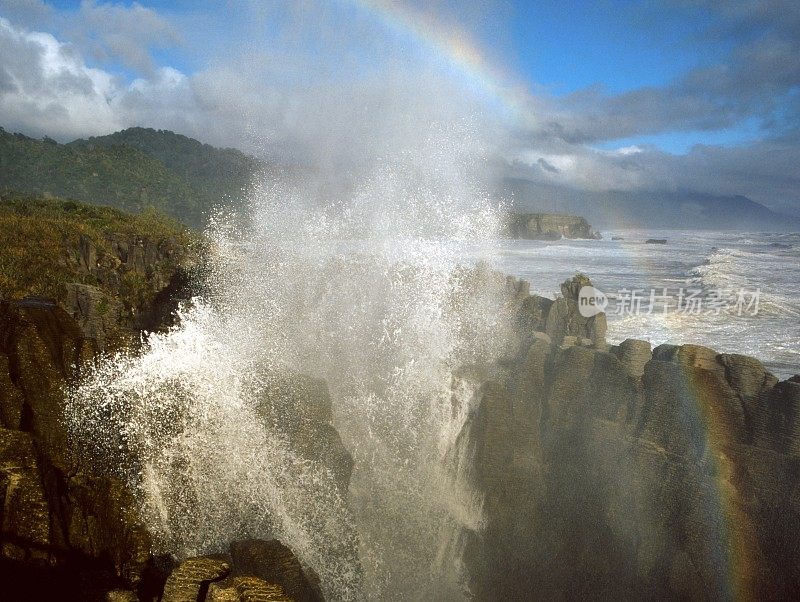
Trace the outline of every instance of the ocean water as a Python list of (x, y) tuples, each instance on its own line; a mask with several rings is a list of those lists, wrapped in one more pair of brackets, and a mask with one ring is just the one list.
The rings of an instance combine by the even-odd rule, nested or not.
[[(560, 283), (580, 270), (609, 295), (610, 340), (637, 337), (655, 342), (693, 342), (757, 356), (782, 377), (798, 371), (800, 236), (641, 232), (621, 234), (626, 240), (572, 241), (539, 242), (498, 240), (501, 218), (489, 195), (468, 180), (471, 164), (447, 164), (462, 146), (463, 137), (454, 137), (450, 148), (434, 137), (434, 149), (405, 155), (361, 184), (352, 197), (332, 206), (309, 205), (305, 188), (265, 178), (252, 198), (252, 228), (244, 232), (222, 219), (207, 231), (213, 241), (205, 282), (207, 294), (182, 307), (179, 322), (169, 331), (152, 334), (140, 348), (101, 359), (70, 389), (64, 414), (72, 435), (90, 457), (127, 482), (154, 537), (154, 550), (180, 558), (224, 551), (231, 540), (278, 537), (318, 574), (328, 600), (469, 600), (465, 551), (484, 534), (486, 509), (470, 456), (474, 449), (464, 428), (477, 403), (476, 384), (463, 376), (462, 366), (490, 365), (507, 354), (513, 320), (504, 310), (502, 290), (472, 277), (463, 267), (481, 260), (531, 282), (533, 291), (553, 297)], [(284, 383), (295, 383), (299, 374), (325, 380), (330, 394), (334, 425), (355, 462), (348, 491), (343, 493), (326, 463), (310, 460), (284, 423), (263, 415), (264, 392), (277, 412), (296, 411)], [(615, 315), (624, 288), (761, 289), (758, 313), (645, 313)], [(667, 245), (645, 245), (644, 239), (668, 238)]]
[[(630, 338), (647, 339), (655, 345), (663, 343), (694, 343), (708, 346), (720, 352), (735, 352), (756, 357), (778, 376), (784, 378), (800, 372), (800, 233), (637, 231), (603, 231), (603, 240), (502, 241), (493, 257), (485, 257), (499, 269), (529, 281), (533, 292), (553, 298), (558, 292), (560, 283), (577, 272), (588, 274), (594, 286), (608, 295), (609, 340), (614, 343)], [(666, 245), (645, 244), (646, 239), (667, 239)], [(700, 291), (690, 300), (690, 291)], [(655, 296), (651, 311), (651, 290)]]

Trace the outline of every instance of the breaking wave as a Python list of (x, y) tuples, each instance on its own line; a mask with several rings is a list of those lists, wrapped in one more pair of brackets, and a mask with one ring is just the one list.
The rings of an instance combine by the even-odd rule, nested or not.
[[(266, 179), (256, 184), (252, 200), (251, 226), (241, 232), (221, 218), (211, 230), (211, 262), (204, 284), (209, 294), (183, 309), (178, 326), (165, 333), (151, 335), (140, 352), (107, 358), (71, 392), (66, 415), (72, 432), (98, 463), (110, 467), (136, 491), (144, 517), (161, 550), (179, 557), (222, 550), (230, 540), (245, 537), (279, 537), (318, 575), (332, 599), (424, 599), (435, 591), (437, 599), (462, 598), (465, 579), (457, 557), (461, 531), (481, 529), (481, 499), (473, 493), (455, 442), (469, 411), (470, 392), (454, 386), (454, 370), (461, 365), (488, 360), (502, 352), (506, 340), (499, 293), (491, 287), (475, 287), (474, 272), (460, 265), (465, 247), (487, 256), (495, 250), (500, 217), (488, 196), (470, 174), (475, 173), (468, 130), (430, 139), (425, 148), (399, 154), (336, 200), (319, 199), (312, 182)], [(298, 453), (280, 421), (266, 421), (260, 408), (265, 395), (282, 403), (274, 383), (303, 375), (324, 379), (330, 390), (334, 423), (355, 463), (348, 491), (342, 491), (330, 470)]]

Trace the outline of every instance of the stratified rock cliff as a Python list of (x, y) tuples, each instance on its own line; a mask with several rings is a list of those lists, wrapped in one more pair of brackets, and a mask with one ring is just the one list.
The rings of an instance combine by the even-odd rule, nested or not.
[(505, 233), (508, 237), (539, 240), (556, 240), (561, 238), (582, 239), (597, 239), (601, 237), (595, 232), (585, 218), (574, 215), (539, 213), (512, 213), (507, 218), (505, 229)]
[[(558, 300), (530, 294), (529, 284), (479, 266), (474, 286), (504, 291), (514, 330), (503, 356), (491, 365), (463, 366), (454, 376), (454, 390), (474, 390), (467, 420), (449, 457), (472, 465), (461, 468), (482, 500), (483, 520), (474, 532), (463, 529), (464, 561), (472, 595), (477, 600), (582, 599), (800, 599), (800, 376), (779, 382), (758, 360), (694, 345), (660, 345), (630, 339), (616, 346), (607, 344), (605, 314), (583, 317), (578, 310), (579, 291), (590, 279), (581, 275), (564, 282)], [(320, 600), (319, 580), (280, 541), (235, 541), (220, 555), (185, 559), (181, 564), (151, 554), (151, 538), (124, 484), (91, 466), (71, 448), (62, 420), (64, 390), (100, 352), (135, 344), (142, 330), (164, 327), (178, 301), (191, 293), (191, 270), (198, 260), (175, 233), (102, 227), (42, 226), (37, 217), (21, 214), (6, 225), (0, 309), (0, 598), (44, 600)], [(254, 393), (261, 419), (278, 427), (301, 458), (326, 466), (343, 492), (348, 488), (353, 462), (332, 423), (331, 400), (324, 382), (303, 376), (265, 374), (258, 382), (271, 382)], [(14, 243), (21, 249), (51, 247), (49, 255), (33, 256), (34, 263), (18, 261)], [(55, 269), (48, 268), (47, 257), (56, 257)], [(467, 403), (462, 395), (453, 395), (453, 403)]]
[(291, 550), (278, 541), (247, 540), (233, 542), (227, 554), (189, 558), (173, 570), (166, 581), (160, 602), (321, 602), (323, 598), (316, 581), (308, 576)]
[[(178, 303), (192, 294), (192, 273), (200, 263), (200, 255), (180, 230), (159, 229), (108, 210), (47, 201), (42, 212), (26, 204), (0, 208), (0, 226), (8, 241), (0, 253), (0, 438), (0, 598), (18, 600), (197, 600), (321, 600), (317, 582), (281, 542), (240, 542), (232, 546), (226, 562), (200, 559), (188, 560), (167, 579), (172, 566), (170, 559), (153, 557), (147, 525), (142, 524), (134, 498), (124, 484), (82, 458), (68, 437), (63, 418), (66, 387), (77, 380), (98, 354), (138, 344), (141, 333), (168, 326)], [(348, 486), (352, 461), (331, 424), (330, 398), (324, 383), (303, 377), (287, 378), (280, 388), (281, 397), (295, 404), (278, 416), (269, 391), (261, 391), (263, 420), (290, 422), (289, 434), (302, 456), (330, 466), (343, 490)], [(196, 597), (186, 595), (194, 586)], [(90, 212), (76, 218), (74, 212)]]
[[(629, 340), (617, 346), (606, 345), (600, 337), (566, 335), (561, 329), (549, 328), (555, 304), (548, 310), (538, 298), (520, 294), (520, 284), (510, 278), (507, 289), (521, 326), (519, 351), (493, 368), (479, 382), (471, 416), (461, 436), (474, 450), (476, 486), (484, 496), (485, 531), (475, 534), (466, 556), (477, 600), (573, 599), (798, 599), (800, 584), (800, 376), (781, 382), (754, 359), (693, 345), (662, 345), (651, 351), (648, 342)], [(566, 313), (559, 312), (559, 322), (573, 329), (574, 306), (564, 298)], [(577, 278), (561, 287), (565, 294), (588, 281)]]
[[(186, 292), (194, 262), (179, 230), (134, 232), (128, 218), (97, 209), (77, 220), (72, 213), (81, 206), (49, 202), (40, 206), (24, 204), (3, 208), (0, 224), (7, 243), (2, 252), (4, 299), (0, 299), (0, 570), (8, 587), (25, 587), (18, 599), (100, 599), (104, 592), (117, 586), (138, 587), (150, 558), (150, 539), (145, 527), (139, 523), (130, 492), (116, 479), (94, 473), (74, 454), (63, 423), (64, 387), (76, 378), (97, 353), (137, 342), (140, 331), (161, 327)], [(15, 296), (19, 292), (45, 293), (52, 296)], [(28, 254), (20, 262), (17, 245)]]

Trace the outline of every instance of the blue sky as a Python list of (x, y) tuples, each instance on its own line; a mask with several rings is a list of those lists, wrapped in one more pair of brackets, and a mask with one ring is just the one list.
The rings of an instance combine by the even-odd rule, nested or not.
[(583, 3), (569, 3), (547, 0), (540, 2), (514, 2), (516, 18), (511, 21), (514, 45), (520, 69), (532, 80), (551, 87), (555, 93), (567, 93), (598, 84), (605, 86), (610, 92), (618, 93), (646, 86), (662, 85), (701, 64), (723, 58), (724, 45), (702, 41), (704, 31), (711, 26), (711, 14), (701, 10), (672, 10), (650, 3), (601, 0)]
[[(602, 0), (574, 3), (547, 0), (538, 2), (514, 2), (514, 19), (510, 20), (513, 44), (512, 59), (525, 78), (560, 96), (597, 86), (614, 95), (647, 86), (664, 86), (694, 68), (720, 61), (730, 49), (730, 44), (707, 36), (714, 24), (713, 13), (700, 8), (690, 9), (670, 7), (668, 3)], [(753, 123), (744, 123), (739, 127), (710, 132), (676, 130), (653, 135), (612, 139), (598, 146), (609, 149), (637, 144), (652, 145), (670, 152), (684, 153), (694, 144), (735, 144), (754, 138)]]
[[(475, 38), (495, 62), (509, 68), (533, 90), (543, 90), (557, 98), (595, 87), (610, 96), (643, 88), (666, 86), (691, 70), (721, 62), (736, 46), (732, 41), (714, 33), (720, 26), (720, 16), (714, 10), (689, 3), (645, 2), (634, 0), (598, 0), (591, 2), (568, 2), (552, 0), (526, 1), (515, 0), (490, 4), (466, 25), (475, 29)], [(181, 44), (150, 48), (154, 61), (188, 73), (203, 69), (222, 48), (228, 48), (248, 25), (247, 19), (237, 18), (235, 3), (229, 3), (226, 10), (220, 2), (155, 1), (140, 3), (177, 24), (183, 38)], [(609, 150), (633, 145), (652, 146), (671, 153), (686, 153), (694, 144), (736, 145), (757, 139), (760, 134), (757, 119), (750, 117), (730, 126), (701, 130), (677, 126), (663, 131), (631, 136), (608, 137), (596, 143), (597, 148)], [(88, 61), (132, 80), (137, 74), (124, 64), (113, 59), (99, 60), (90, 57)], [(57, 0), (49, 4), (63, 14), (79, 14), (81, 2)], [(266, 37), (280, 30), (283, 24), (276, 10), (273, 23), (265, 26), (258, 24), (258, 31)], [(457, 3), (440, 3), (443, 14), (450, 11), (457, 19), (460, 7)], [(69, 28), (60, 27), (57, 20), (54, 29), (68, 36)], [(130, 8), (135, 2), (117, 2)], [(208, 18), (213, 13), (222, 14), (217, 18)], [(346, 3), (338, 2), (342, 11)]]
[(800, 184), (795, 167), (800, 161), (800, 4), (794, 0), (597, 0), (590, 2), (543, 0), (370, 0), (383, 8), (377, 12), (354, 0), (233, 0), (222, 2), (0, 0), (0, 95), (0, 126), (64, 140), (140, 124), (173, 129), (211, 142), (253, 150), (282, 147), (298, 152), (317, 145), (316, 138), (342, 139), (381, 128), (388, 132), (421, 120), (492, 111), (471, 102), (452, 72), (444, 71), (424, 39), (403, 35), (375, 14), (401, 12), (436, 22), (435, 31), (459, 31), (487, 61), (529, 91), (520, 123), (487, 124), (487, 130), (503, 130), (496, 152), (519, 168), (529, 165), (526, 177), (560, 185), (598, 189), (665, 188), (748, 195), (776, 208), (800, 208)]

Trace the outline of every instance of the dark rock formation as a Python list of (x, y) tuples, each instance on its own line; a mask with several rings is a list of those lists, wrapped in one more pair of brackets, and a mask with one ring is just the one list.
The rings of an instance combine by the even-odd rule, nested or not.
[(214, 582), (209, 585), (208, 596), (204, 599), (208, 602), (293, 602), (293, 598), (286, 596), (280, 586), (265, 581), (256, 577), (244, 576), (230, 578), (220, 582)]
[(292, 448), (302, 457), (330, 470), (343, 493), (346, 493), (353, 467), (353, 458), (344, 446), (338, 432), (332, 424), (333, 417), (331, 400), (327, 385), (324, 381), (299, 374), (271, 374), (266, 372), (253, 383), (257, 388), (253, 393), (260, 414), (271, 429), (286, 435)]
[(562, 297), (555, 300), (550, 308), (543, 330), (550, 336), (554, 343), (559, 344), (565, 341), (566, 337), (574, 337), (575, 342), (587, 340), (593, 345), (602, 347), (605, 343), (605, 337), (607, 330), (607, 324), (605, 314), (601, 313), (591, 317), (584, 317), (579, 311), (578, 307), (579, 291), (585, 286), (592, 286), (587, 276), (579, 275), (561, 284)]
[(139, 332), (158, 330), (171, 323), (177, 301), (191, 297), (192, 272), (200, 267), (200, 257), (173, 239), (108, 233), (105, 242), (108, 249), (100, 249), (89, 237), (82, 237), (77, 247), (68, 249), (67, 257), (76, 277), (91, 277), (97, 284), (66, 283), (66, 297), (60, 304), (79, 324), (85, 337), (93, 341), (102, 351), (109, 343), (112, 347), (130, 343)]
[(231, 543), (230, 556), (232, 560), (233, 570), (231, 574), (234, 577), (256, 577), (266, 582), (277, 584), (293, 600), (300, 602), (321, 602), (323, 598), (315, 579), (302, 566), (289, 548), (277, 540), (246, 540)]
[[(515, 329), (507, 350), (493, 366), (465, 366), (456, 377), (475, 383), (473, 410), (458, 440), (469, 448), (471, 478), (483, 499), (484, 527), (466, 535), (465, 561), (476, 600), (526, 600), (531, 598), (798, 599), (800, 593), (800, 376), (780, 382), (755, 359), (692, 345), (660, 345), (631, 340), (609, 347), (603, 313), (587, 318), (578, 311), (578, 291), (591, 282), (581, 275), (563, 283), (558, 300), (531, 295), (527, 283), (481, 268), (475, 282), (488, 279), (491, 290), (503, 290)], [(61, 419), (65, 385), (77, 378), (96, 353), (131, 343), (141, 329), (163, 327), (177, 302), (187, 291), (190, 276), (178, 260), (183, 252), (168, 241), (111, 237), (113, 253), (100, 252), (88, 240), (69, 252), (76, 270), (85, 270), (98, 284), (72, 283), (60, 301), (38, 297), (0, 301), (0, 573), (4, 598), (55, 600), (321, 600), (318, 581), (280, 541), (236, 541), (225, 555), (187, 559), (175, 569), (168, 559), (152, 558), (148, 531), (139, 521), (131, 495), (119, 481), (96, 472), (71, 450)], [(324, 382), (295, 375), (253, 374), (262, 418), (285, 433), (302, 458), (327, 466), (345, 491), (353, 462), (331, 423), (331, 401)]]
[[(796, 599), (800, 593), (800, 503), (797, 493), (800, 476), (800, 377), (779, 383), (757, 360), (693, 345), (662, 345), (651, 351), (648, 342), (630, 340), (613, 347), (574, 344), (572, 332), (575, 307), (570, 305), (559, 311), (558, 329), (520, 336), (526, 344), (515, 359), (497, 368), (464, 372), (477, 375), (475, 409), (461, 436), (475, 449), (476, 486), (484, 496), (485, 531), (477, 535), (465, 555), (475, 597), (483, 600), (572, 599), (731, 599)], [(554, 310), (534, 321), (523, 308), (543, 305), (532, 297), (517, 304), (520, 323), (547, 330)], [(577, 277), (562, 287), (566, 300), (583, 280)]]
[(553, 343), (559, 345), (586, 345), (604, 348), (606, 344), (607, 323), (605, 314), (601, 313), (587, 318), (580, 314), (578, 303), (580, 290), (585, 286), (591, 286), (590, 278), (579, 274), (560, 285), (562, 296), (554, 300), (535, 294), (530, 294), (530, 285), (526, 282), (490, 269), (487, 265), (482, 263), (473, 270), (472, 276), (475, 281), (467, 290), (469, 294), (480, 295), (482, 288), (501, 292), (504, 297), (503, 311), (509, 313), (514, 327), (513, 333), (503, 333), (516, 340), (509, 343), (517, 354), (521, 353), (520, 348), (530, 345), (536, 333), (546, 333)]
[(150, 536), (138, 520), (132, 497), (120, 481), (94, 472), (73, 452), (62, 419), (65, 385), (80, 377), (82, 368), (99, 352), (136, 342), (141, 329), (165, 325), (164, 315), (171, 315), (189, 283), (189, 252), (171, 240), (108, 233), (104, 251), (84, 236), (76, 247), (64, 246), (64, 270), (77, 278), (90, 277), (96, 284), (67, 283), (61, 300), (36, 297), (0, 301), (0, 574), (6, 584), (15, 575), (42, 576), (29, 579), (25, 599), (102, 599), (105, 592), (117, 588), (139, 588), (150, 561)]
[(193, 557), (185, 560), (170, 574), (166, 582), (161, 598), (161, 602), (188, 602), (201, 601), (205, 599), (211, 582), (220, 580), (230, 573), (230, 564), (222, 557)]
[[(309, 580), (299, 562), (290, 550), (277, 540), (249, 540), (231, 543), (230, 554), (190, 558), (185, 560), (171, 572), (166, 581), (160, 602), (321, 602), (323, 598), (316, 583)], [(132, 592), (117, 591), (110, 594), (108, 600), (124, 600), (123, 596), (132, 594)]]
[[(63, 387), (66, 382), (79, 376), (81, 365), (97, 350), (97, 342), (84, 336), (82, 329), (61, 306), (42, 299), (29, 299), (17, 302), (0, 302), (0, 414), (3, 428), (0, 432), (0, 489), (2, 524), (0, 535), (0, 573), (14, 575), (22, 562), (34, 571), (52, 569), (49, 579), (54, 589), (81, 588), (81, 574), (94, 574), (88, 581), (137, 585), (149, 557), (150, 537), (137, 521), (130, 496), (120, 482), (92, 474), (72, 453), (62, 421)], [(83, 589), (86, 599), (92, 599), (91, 593)]]
[(561, 238), (584, 239), (599, 239), (600, 235), (593, 230), (585, 218), (574, 215), (553, 214), (545, 213), (514, 213), (508, 216), (505, 228), (506, 235), (512, 238), (517, 238), (539, 240), (556, 240)]
[[(4, 583), (2, 597), (20, 588), (20, 595), (8, 599), (61, 600), (322, 600), (317, 581), (280, 542), (239, 542), (225, 558), (190, 558), (172, 572), (172, 561), (151, 556), (151, 537), (139, 518), (134, 500), (124, 484), (93, 466), (73, 448), (63, 422), (64, 390), (100, 352), (137, 344), (141, 332), (168, 326), (178, 302), (190, 295), (191, 270), (198, 261), (172, 241), (107, 235), (113, 252), (100, 251), (88, 238), (66, 252), (71, 272), (91, 276), (97, 284), (68, 283), (62, 300), (30, 296), (19, 300), (0, 300), (0, 579)], [(301, 455), (328, 467), (346, 491), (353, 462), (331, 422), (331, 402), (325, 383), (296, 375), (260, 382), (261, 409), (266, 422), (277, 422)]]

